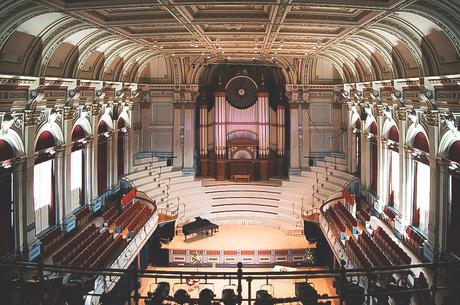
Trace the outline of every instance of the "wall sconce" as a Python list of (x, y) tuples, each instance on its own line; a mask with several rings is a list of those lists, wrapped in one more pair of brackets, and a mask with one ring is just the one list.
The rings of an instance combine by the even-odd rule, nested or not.
[(120, 129), (121, 132), (125, 134), (129, 131), (126, 129), (128, 128), (124, 127)]
[(101, 134), (107, 138), (111, 137), (110, 136), (110, 133), (108, 132), (103, 132), (105, 133)]

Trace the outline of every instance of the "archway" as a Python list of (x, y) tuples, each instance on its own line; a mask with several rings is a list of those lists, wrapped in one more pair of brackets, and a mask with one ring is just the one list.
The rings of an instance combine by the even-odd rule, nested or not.
[(50, 131), (43, 131), (39, 136), (36, 143), (35, 150), (38, 154), (37, 158), (35, 159), (34, 172), (34, 192), (35, 228), (36, 235), (38, 235), (56, 224), (55, 197), (54, 199), (55, 189), (55, 178), (54, 171), (55, 163), (54, 158), (56, 141), (53, 135)]
[(14, 157), (14, 151), (11, 145), (6, 141), (0, 139), (0, 217), (0, 257), (4, 257), (14, 252), (14, 217), (12, 185), (13, 181), (13, 169), (11, 165)]
[(98, 189), (98, 195), (102, 195), (106, 191), (107, 187), (108, 154), (108, 145), (107, 140), (109, 136), (108, 130), (108, 126), (106, 122), (102, 120), (99, 124), (97, 129), (98, 135), (98, 144), (97, 157)]

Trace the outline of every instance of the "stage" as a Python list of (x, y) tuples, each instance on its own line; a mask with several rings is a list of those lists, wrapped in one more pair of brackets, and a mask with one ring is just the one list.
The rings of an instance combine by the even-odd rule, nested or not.
[(196, 260), (200, 260), (199, 266), (234, 266), (237, 262), (241, 262), (246, 266), (252, 266), (297, 265), (301, 265), (305, 263), (305, 255), (308, 251), (308, 248), (315, 248), (315, 244), (309, 244), (304, 236), (288, 236), (281, 231), (271, 228), (258, 226), (225, 224), (219, 226), (219, 231), (210, 236), (199, 234), (185, 239), (182, 234), (177, 235), (169, 244), (161, 246), (163, 249), (167, 249), (169, 253), (169, 264), (172, 266), (190, 266), (197, 265)]

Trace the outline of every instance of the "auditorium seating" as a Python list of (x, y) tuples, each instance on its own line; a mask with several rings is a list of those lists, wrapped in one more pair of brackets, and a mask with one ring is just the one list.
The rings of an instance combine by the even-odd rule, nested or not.
[(73, 266), (88, 267), (94, 260), (96, 258), (103, 252), (110, 242), (111, 235), (107, 229), (94, 239), (69, 263), (69, 265)]
[(115, 205), (114, 205), (110, 207), (102, 214), (102, 217), (107, 224), (112, 224), (115, 219), (116, 218), (117, 218), (119, 214), (119, 210), (117, 206)]
[(51, 250), (56, 246), (61, 243), (64, 237), (64, 232), (57, 226), (55, 226), (43, 236), (40, 238), (41, 246), (41, 252), (43, 253), (47, 253)]
[(68, 263), (84, 249), (93, 239), (97, 234), (98, 230), (94, 223), (87, 227), (70, 240), (63, 248), (53, 255), (52, 259), (54, 264), (65, 265)]
[(403, 265), (411, 263), (411, 258), (406, 254), (402, 248), (398, 246), (392, 238), (384, 231), (382, 227), (378, 226), (373, 232), (373, 236), (376, 241), (382, 248), (389, 257), (391, 261), (392, 261), (394, 265)]
[(392, 228), (394, 227), (394, 218), (395, 220), (396, 215), (392, 208), (388, 207), (390, 206), (385, 206), (381, 215), (381, 219)]
[(148, 206), (144, 206), (140, 211), (131, 221), (127, 227), (128, 231), (135, 234), (139, 232), (139, 231), (145, 224), (151, 216), (152, 215), (152, 211)]
[(368, 234), (367, 232), (364, 232), (358, 236), (358, 244), (362, 250), (369, 259), (374, 267), (388, 266), (392, 265), (390, 261), (374, 241)]
[(106, 266), (108, 266), (111, 258), (115, 257), (116, 254), (117, 256), (119, 252), (125, 245), (125, 241), (119, 234), (118, 236), (113, 238), (111, 237), (109, 240), (110, 242), (106, 248), (90, 263), (89, 267), (92, 268), (96, 268)]
[(345, 207), (340, 200), (339, 202), (332, 207), (338, 216), (342, 219), (344, 224), (352, 231), (352, 227), (356, 227), (357, 225), (357, 221), (353, 216)]
[(353, 262), (354, 266), (358, 268), (371, 268), (372, 266), (371, 262), (369, 260), (359, 247), (358, 245), (352, 237), (345, 242), (345, 250), (349, 259)]
[(366, 211), (363, 209), (359, 209), (356, 214), (357, 221), (364, 227), (366, 222), (370, 221), (370, 219), (371, 215)]
[(84, 227), (89, 221), (91, 217), (91, 213), (89, 208), (87, 207), (83, 207), (85, 208), (80, 209), (76, 215), (76, 217), (77, 227), (80, 228)]
[(405, 235), (403, 240), (407, 246), (418, 255), (420, 256), (422, 255), (423, 247), (424, 243), (426, 239), (414, 228), (412, 226), (408, 226), (406, 229), (406, 235)]
[(111, 230), (121, 230), (125, 228), (129, 224), (130, 224), (133, 219), (139, 213), (142, 208), (142, 206), (139, 201), (138, 201), (133, 204), (131, 204), (124, 209), (120, 215), (116, 218), (111, 227)]

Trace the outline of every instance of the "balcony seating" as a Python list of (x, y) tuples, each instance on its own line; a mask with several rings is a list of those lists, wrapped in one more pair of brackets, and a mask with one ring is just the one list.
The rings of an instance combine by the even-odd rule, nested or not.
[(85, 248), (69, 263), (69, 265), (79, 267), (89, 267), (94, 260), (107, 248), (111, 241), (111, 235), (108, 230), (106, 230), (98, 236)]
[(377, 243), (383, 248), (385, 252), (393, 263), (395, 265), (409, 265), (411, 262), (411, 258), (405, 253), (403, 249), (399, 247), (389, 235), (379, 226), (373, 231), (373, 236)]
[(127, 227), (128, 231), (132, 233), (137, 234), (139, 231), (145, 224), (151, 216), (152, 215), (152, 211), (148, 206), (144, 206), (139, 213), (132, 220)]
[(93, 223), (78, 234), (73, 238), (60, 250), (52, 257), (53, 263), (56, 264), (64, 265), (71, 261), (73, 258), (79, 254), (81, 250), (85, 248), (97, 234), (98, 230), (94, 223)]
[(357, 221), (355, 217), (347, 210), (343, 204), (339, 201), (333, 208), (349, 229), (351, 230), (352, 228), (357, 226)]
[(104, 220), (104, 222), (108, 223), (109, 225), (112, 224), (115, 219), (119, 215), (119, 211), (116, 205), (114, 205), (104, 212), (102, 216)]
[(364, 226), (366, 222), (370, 221), (370, 217), (371, 217), (368, 212), (363, 209), (360, 209), (356, 214), (358, 222), (363, 226)]
[(372, 265), (368, 258), (365, 256), (360, 248), (353, 238), (351, 238), (345, 242), (345, 250), (347, 253), (348, 258), (351, 259), (356, 268), (370, 268), (373, 266)]
[(129, 205), (128, 207), (123, 210), (122, 214), (117, 217), (111, 227), (111, 230), (118, 230), (120, 231), (128, 226), (136, 215), (139, 213), (142, 208), (142, 206), (138, 201), (133, 204)]
[(110, 238), (110, 242), (108, 246), (93, 260), (89, 266), (91, 268), (95, 268), (107, 266), (110, 264), (110, 259), (115, 256), (113, 255), (120, 252), (117, 252), (126, 245), (123, 238), (119, 235), (118, 236), (114, 238)]
[(329, 208), (324, 214), (328, 223), (334, 232), (336, 237), (338, 238), (340, 234), (340, 232), (345, 232), (345, 226), (337, 215), (333, 208)]
[(421, 256), (422, 255), (423, 247), (425, 241), (425, 237), (422, 236), (416, 229), (409, 225), (406, 229), (406, 235), (405, 235), (403, 240), (407, 246), (419, 256)]
[(41, 251), (42, 253), (46, 253), (53, 248), (62, 241), (64, 237), (64, 233), (59, 227), (55, 226), (48, 232), (42, 237), (40, 238), (41, 246)]
[(376, 244), (373, 239), (369, 236), (367, 232), (363, 232), (358, 238), (358, 244), (362, 250), (366, 255), (369, 259), (374, 267), (388, 266), (392, 266), (390, 261)]
[(82, 208), (84, 209), (79, 210), (77, 214), (76, 215), (76, 219), (77, 227), (80, 228), (84, 227), (89, 221), (91, 217), (91, 213), (89, 208), (87, 207)]

